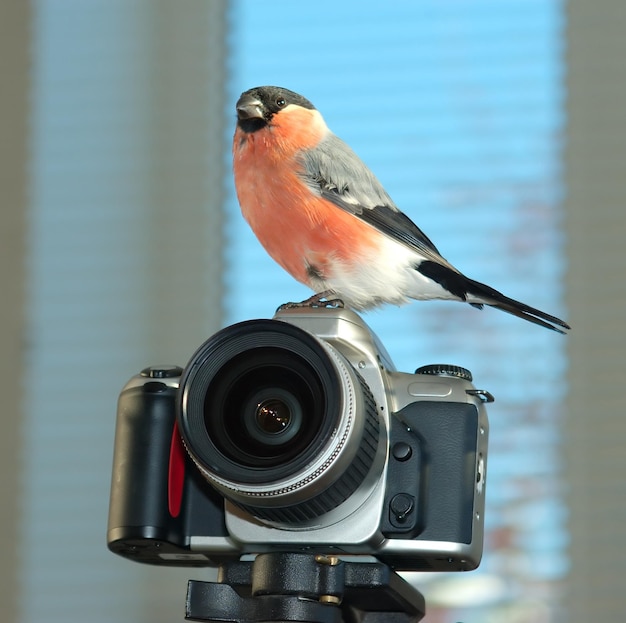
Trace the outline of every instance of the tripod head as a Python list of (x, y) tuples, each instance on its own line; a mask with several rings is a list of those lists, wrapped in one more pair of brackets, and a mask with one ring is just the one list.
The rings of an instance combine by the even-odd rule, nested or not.
[(277, 552), (258, 555), (254, 561), (241, 561), (226, 563), (220, 567), (217, 583), (190, 580), (188, 587), (185, 619), (193, 621), (214, 621), (240, 623), (283, 622), (328, 623), (410, 623), (421, 621), (425, 613), (425, 603), (422, 594), (383, 563), (343, 561), (336, 557), (310, 554)]

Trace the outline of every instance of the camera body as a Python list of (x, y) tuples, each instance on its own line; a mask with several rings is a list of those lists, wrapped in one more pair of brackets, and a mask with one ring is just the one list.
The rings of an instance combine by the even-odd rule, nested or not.
[(210, 338), (194, 354), (184, 371), (174, 366), (152, 366), (130, 380), (119, 396), (107, 542), (111, 551), (140, 562), (165, 565), (212, 566), (244, 555), (275, 551), (303, 551), (323, 554), (372, 556), (400, 571), (458, 571), (476, 568), (482, 557), (488, 422), (484, 404), (492, 399), (488, 392), (474, 388), (469, 371), (453, 366), (424, 366), (413, 374), (398, 372), (381, 343), (358, 315), (346, 309), (298, 308), (278, 312), (273, 320), (252, 320), (227, 327)]

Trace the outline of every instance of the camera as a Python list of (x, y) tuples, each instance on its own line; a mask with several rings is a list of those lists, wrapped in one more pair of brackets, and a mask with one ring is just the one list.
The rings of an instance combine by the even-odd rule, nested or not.
[(401, 571), (459, 571), (477, 568), (482, 555), (488, 431), (485, 403), (493, 400), (489, 392), (474, 388), (470, 372), (455, 365), (424, 365), (413, 373), (397, 372), (384, 347), (358, 314), (343, 308), (296, 308), (281, 310), (271, 319), (248, 320), (222, 329), (199, 347), (184, 369), (174, 366), (149, 366), (130, 380), (119, 394), (107, 539), (109, 550), (132, 560), (158, 565), (215, 566), (244, 556), (270, 552), (299, 552), (343, 556), (369, 556)]

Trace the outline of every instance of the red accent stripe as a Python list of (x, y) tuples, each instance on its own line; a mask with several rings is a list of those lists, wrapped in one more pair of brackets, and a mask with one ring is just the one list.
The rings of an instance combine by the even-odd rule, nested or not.
[(175, 422), (171, 441), (168, 480), (168, 507), (170, 515), (174, 518), (178, 517), (181, 509), (185, 475), (185, 450), (178, 429), (177, 424)]

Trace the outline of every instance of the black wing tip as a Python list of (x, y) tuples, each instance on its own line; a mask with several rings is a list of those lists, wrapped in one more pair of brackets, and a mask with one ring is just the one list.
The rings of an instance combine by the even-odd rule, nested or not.
[(489, 297), (496, 300), (485, 301), (485, 304), (513, 315), (537, 325), (551, 330), (561, 334), (566, 335), (571, 328), (569, 324), (557, 317), (505, 296), (494, 290)]
[(521, 308), (510, 307), (496, 303), (489, 305), (495, 308), (506, 312), (528, 321), (539, 326), (546, 328), (563, 335), (567, 335), (571, 327), (565, 322), (560, 319), (520, 303)]
[[(571, 329), (570, 325), (561, 319), (506, 296), (487, 285), (468, 278), (445, 265), (425, 260), (414, 266), (420, 273), (436, 282), (453, 295), (479, 309), (484, 305), (488, 305), (506, 312), (532, 323), (565, 335)], [(468, 295), (479, 298), (468, 302)]]
[(553, 320), (554, 324), (559, 326), (552, 327), (553, 329), (554, 330), (562, 334), (567, 335), (569, 330), (571, 330), (571, 326), (567, 323), (557, 318), (553, 318)]
[(484, 288), (489, 290), (491, 300), (485, 300), (486, 304), (511, 314), (535, 324), (564, 335), (571, 329), (570, 325), (561, 319), (516, 300), (505, 296), (485, 285)]

